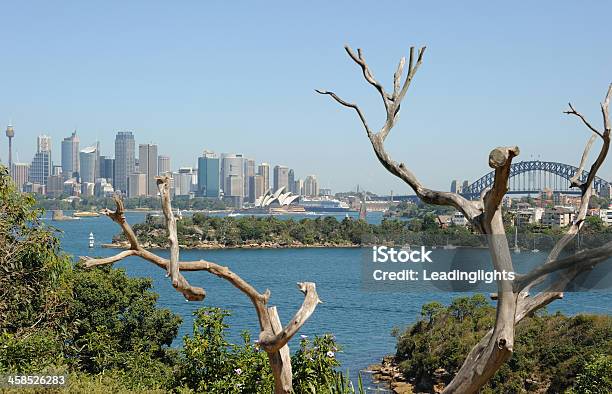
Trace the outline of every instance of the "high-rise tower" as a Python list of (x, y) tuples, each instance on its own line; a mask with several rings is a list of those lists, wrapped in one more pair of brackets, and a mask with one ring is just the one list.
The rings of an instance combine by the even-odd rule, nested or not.
[(71, 178), (77, 176), (80, 172), (79, 139), (75, 130), (70, 137), (65, 137), (61, 143), (61, 159), (62, 173), (65, 179)]
[(6, 132), (6, 137), (7, 135), (9, 141), (8, 146), (9, 146), (8, 159), (8, 167), (11, 174), (12, 176), (12, 139), (14, 136), (14, 131), (13, 126), (9, 124), (7, 127)]
[(128, 178), (130, 174), (134, 173), (135, 169), (135, 141), (132, 132), (118, 132), (115, 139), (115, 182), (114, 186), (116, 191), (117, 190), (127, 194), (128, 188)]

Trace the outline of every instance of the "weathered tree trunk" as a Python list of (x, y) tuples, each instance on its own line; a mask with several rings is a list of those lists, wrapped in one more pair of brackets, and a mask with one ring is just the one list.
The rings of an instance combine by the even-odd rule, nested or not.
[[(286, 344), (280, 349), (273, 353), (268, 353), (269, 360), (274, 378), (275, 386), (275, 394), (290, 394), (292, 391), (292, 370), (290, 353), (288, 345)], [(282, 330), (282, 326), (276, 307), (268, 307), (268, 313), (274, 334), (279, 334)]]
[[(553, 249), (543, 265), (513, 280), (497, 280), (497, 294), (496, 319), (493, 327), (470, 352), (452, 380), (443, 393), (475, 393), (494, 375), (501, 365), (511, 357), (513, 351), (515, 327), (525, 316), (555, 300), (561, 298), (565, 287), (580, 273), (590, 269), (612, 254), (612, 242), (596, 249), (559, 260), (558, 255), (580, 230), (586, 214), (594, 178), (607, 155), (610, 142), (609, 102), (612, 95), (612, 85), (610, 85), (605, 99), (601, 106), (604, 130), (600, 132), (569, 104), (570, 109), (567, 114), (578, 116), (593, 133), (586, 145), (577, 172), (571, 180), (571, 186), (581, 189), (582, 198), (580, 209), (568, 232)], [(408, 183), (422, 201), (431, 204), (452, 206), (464, 214), (474, 229), (486, 235), (494, 269), (500, 272), (514, 272), (512, 260), (502, 220), (501, 202), (506, 192), (512, 158), (519, 154), (518, 147), (498, 147), (489, 154), (489, 166), (496, 170), (493, 187), (484, 191), (478, 200), (471, 201), (458, 194), (428, 189), (419, 180), (404, 164), (395, 162), (385, 150), (384, 141), (397, 121), (401, 103), (422, 61), (425, 47), (419, 50), (416, 64), (414, 60), (414, 48), (410, 48), (410, 56), (407, 75), (402, 85), (401, 80), (406, 59), (401, 59), (393, 78), (393, 91), (388, 93), (374, 77), (360, 49), (356, 53), (347, 45), (345, 49), (353, 61), (359, 65), (367, 82), (379, 92), (386, 110), (386, 121), (377, 133), (372, 131), (359, 107), (355, 104), (345, 101), (333, 92), (316, 90), (319, 94), (329, 95), (340, 104), (355, 110), (364, 127), (377, 158), (388, 171)], [(547, 289), (533, 297), (529, 297), (529, 289), (542, 280), (544, 276), (559, 270), (563, 275)], [(583, 170), (590, 149), (597, 135), (602, 138), (603, 144), (598, 156), (591, 167), (586, 180), (582, 180)]]

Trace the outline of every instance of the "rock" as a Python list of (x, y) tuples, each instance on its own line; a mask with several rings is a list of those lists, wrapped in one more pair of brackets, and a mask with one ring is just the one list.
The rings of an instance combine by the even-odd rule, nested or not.
[(444, 389), (445, 385), (441, 383), (437, 383), (437, 384), (433, 386), (434, 393), (442, 393)]
[(403, 382), (395, 382), (391, 384), (391, 388), (394, 393), (397, 394), (412, 394), (413, 392), (413, 387), (411, 384)]
[(374, 364), (367, 367), (367, 370), (373, 372), (377, 372), (381, 370), (382, 366), (378, 364)]

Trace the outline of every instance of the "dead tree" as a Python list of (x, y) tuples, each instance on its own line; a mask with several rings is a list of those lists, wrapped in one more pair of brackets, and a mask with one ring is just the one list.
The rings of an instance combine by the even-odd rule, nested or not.
[[(579, 117), (592, 134), (585, 147), (578, 170), (571, 181), (571, 186), (581, 189), (581, 203), (577, 214), (568, 231), (554, 247), (542, 265), (525, 275), (518, 275), (514, 281), (502, 280), (497, 282), (496, 307), (496, 317), (494, 325), (468, 355), (462, 366), (445, 389), (443, 393), (476, 393), (512, 355), (515, 337), (515, 326), (525, 317), (555, 300), (562, 298), (567, 285), (579, 274), (591, 269), (612, 254), (612, 241), (603, 246), (560, 259), (560, 253), (579, 231), (585, 219), (595, 177), (607, 155), (610, 143), (609, 101), (612, 95), (611, 84), (601, 108), (603, 119), (603, 131), (593, 127), (571, 104), (565, 113)], [(492, 150), (489, 156), (489, 166), (495, 170), (493, 187), (482, 192), (478, 200), (469, 200), (460, 194), (429, 189), (403, 163), (394, 161), (385, 149), (384, 141), (397, 122), (401, 103), (423, 59), (425, 47), (420, 48), (415, 55), (415, 47), (410, 48), (407, 74), (404, 80), (405, 57), (401, 59), (393, 78), (393, 91), (388, 93), (375, 78), (360, 49), (355, 53), (349, 46), (344, 47), (350, 58), (360, 67), (366, 81), (375, 88), (382, 99), (386, 112), (386, 122), (376, 133), (370, 128), (362, 111), (356, 104), (345, 101), (333, 92), (317, 90), (320, 94), (329, 95), (340, 104), (355, 110), (362, 123), (377, 158), (388, 171), (408, 184), (422, 201), (431, 204), (452, 206), (463, 213), (475, 230), (487, 236), (493, 268), (498, 271), (514, 271), (509, 247), (502, 219), (501, 202), (507, 191), (512, 159), (519, 154), (519, 147), (499, 147)], [(603, 142), (600, 152), (590, 168), (586, 180), (582, 177), (591, 147), (598, 136)], [(530, 289), (553, 272), (560, 274), (547, 289), (535, 295), (530, 295)]]
[(111, 264), (130, 256), (138, 256), (166, 270), (174, 288), (190, 301), (202, 301), (206, 295), (204, 288), (192, 286), (181, 273), (181, 271), (206, 271), (228, 281), (250, 299), (256, 311), (260, 328), (258, 344), (268, 355), (275, 383), (275, 393), (292, 393), (292, 374), (290, 353), (287, 343), (299, 330), (321, 302), (317, 293), (315, 283), (309, 282), (298, 283), (298, 287), (305, 297), (302, 305), (287, 325), (283, 328), (275, 306), (268, 306), (270, 291), (260, 292), (227, 267), (206, 260), (192, 261), (180, 261), (176, 220), (171, 207), (169, 177), (156, 177), (162, 201), (162, 208), (168, 233), (168, 238), (170, 245), (170, 260), (163, 258), (143, 248), (131, 227), (126, 220), (123, 201), (118, 195), (114, 196), (116, 211), (106, 209), (102, 212), (119, 225), (130, 244), (130, 248), (110, 257), (96, 259), (85, 256), (80, 258), (84, 266), (90, 268), (100, 265)]

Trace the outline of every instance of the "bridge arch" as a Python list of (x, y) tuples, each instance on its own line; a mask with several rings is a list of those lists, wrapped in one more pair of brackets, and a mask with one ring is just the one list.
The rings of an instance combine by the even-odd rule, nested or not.
[[(568, 181), (565, 190), (569, 189), (569, 181), (574, 175), (578, 169), (577, 167), (563, 163), (543, 161), (535, 160), (537, 161), (522, 161), (511, 164), (509, 180), (522, 174), (532, 173), (535, 174), (548, 173), (559, 177)], [(472, 183), (462, 190), (462, 194), (469, 196), (478, 196), (484, 189), (493, 185), (494, 177), (494, 171), (491, 171)], [(602, 192), (610, 183), (599, 177), (595, 177), (594, 182), (594, 187), (597, 192)], [(525, 193), (538, 191), (534, 189), (523, 188), (526, 190), (511, 190), (515, 193)], [(582, 172), (581, 180), (586, 180), (588, 174), (587, 170)], [(579, 189), (572, 189), (577, 192)]]

